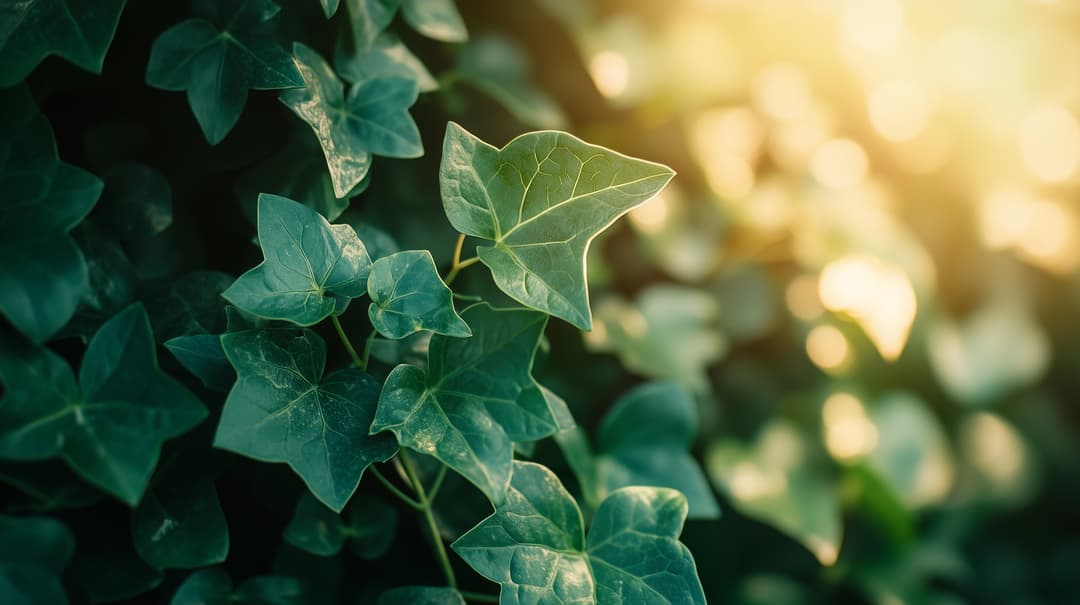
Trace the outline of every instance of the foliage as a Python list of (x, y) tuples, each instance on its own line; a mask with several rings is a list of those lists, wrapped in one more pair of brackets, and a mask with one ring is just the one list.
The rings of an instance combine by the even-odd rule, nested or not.
[(744, 91), (728, 82), (760, 68), (726, 62), (727, 53), (769, 53), (749, 35), (724, 48), (711, 22), (735, 9), (633, 1), (275, 0), (31, 0), (0, 9), (0, 495), (0, 601), (14, 603), (331, 604), (572, 603), (576, 604), (1069, 602), (1080, 598), (1076, 546), (1061, 538), (1076, 527), (1076, 431), (1057, 401), (1076, 381), (1055, 363), (1074, 349), (1072, 328), (1049, 334), (1044, 315), (1061, 308), (999, 288), (986, 300), (951, 301), (947, 284), (935, 291), (935, 250), (919, 217), (904, 223), (874, 191), (827, 167), (829, 141), (812, 139), (843, 119), (816, 121), (789, 108), (807, 93), (788, 67), (765, 66)]

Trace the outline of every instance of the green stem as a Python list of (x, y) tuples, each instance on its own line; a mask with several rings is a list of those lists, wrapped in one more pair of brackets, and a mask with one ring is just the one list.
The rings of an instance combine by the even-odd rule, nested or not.
[(337, 316), (331, 314), (331, 320), (340, 339), (355, 365), (362, 370), (366, 368), (366, 360), (362, 360), (346, 334)]
[(480, 257), (472, 257), (453, 265), (444, 282), (445, 282), (448, 287), (454, 280), (462, 269), (466, 268), (480, 261)]
[(366, 370), (370, 359), (371, 350), (375, 340), (377, 332), (373, 329), (367, 338), (365, 342), (361, 360), (361, 369)]
[(492, 595), (467, 591), (458, 591), (461, 596), (468, 601), (478, 602), (479, 603), (499, 603), (499, 597), (495, 595)]
[(441, 465), (436, 477), (428, 491), (428, 498), (429, 502), (433, 502), (437, 496), (438, 492), (442, 485), (448, 469), (447, 465)]
[(422, 510), (423, 505), (410, 497), (397, 487), (375, 467), (371, 466), (370, 471), (382, 485), (398, 498), (416, 510)]
[(450, 563), (449, 557), (445, 548), (437, 522), (434, 517), (430, 500), (414, 468), (411, 460), (406, 450), (402, 449), (399, 453), (404, 469), (422, 506), (421, 510), (427, 523), (435, 550), (438, 557), (444, 574), (449, 587), (457, 589), (456, 578)]

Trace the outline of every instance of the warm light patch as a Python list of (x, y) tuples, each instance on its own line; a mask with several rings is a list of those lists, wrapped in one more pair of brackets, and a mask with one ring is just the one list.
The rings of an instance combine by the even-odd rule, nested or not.
[(897, 80), (885, 84), (875, 89), (871, 94), (869, 100), (869, 114), (874, 128), (886, 138), (892, 141), (900, 142), (914, 139), (925, 129), (930, 115), (930, 104), (926, 91), (914, 82)]
[(878, 429), (869, 418), (861, 401), (849, 393), (839, 392), (831, 395), (827, 398), (822, 409), (825, 443), (830, 455), (839, 460), (849, 460), (863, 456), (873, 451), (878, 441)]
[(1055, 105), (1047, 105), (1034, 110), (1024, 118), (1020, 125), (1019, 134), (1019, 144), (1022, 157), (1031, 172), (1041, 180), (1052, 183), (1064, 181), (1073, 176), (1080, 161), (1080, 129), (1075, 118), (1062, 107)]
[(960, 429), (960, 445), (967, 460), (985, 477), (1000, 488), (1007, 489), (1019, 482), (1027, 463), (1027, 453), (1025, 445), (1018, 432), (1000, 417), (989, 413), (978, 413), (970, 417)]
[(604, 96), (610, 98), (617, 97), (624, 93), (628, 87), (630, 79), (630, 64), (625, 56), (615, 51), (609, 50), (604, 50), (593, 55), (589, 62), (589, 72), (598, 91)]
[(848, 0), (845, 5), (842, 17), (842, 27), (845, 38), (858, 47), (870, 50), (881, 50), (892, 46), (898, 41), (903, 29), (903, 13), (899, 0)]
[(631, 224), (642, 233), (652, 234), (662, 231), (669, 222), (671, 215), (671, 205), (672, 189), (669, 187), (658, 194), (650, 201), (632, 210), (628, 216)]
[(757, 75), (753, 84), (754, 104), (766, 115), (775, 119), (786, 121), (793, 120), (803, 115), (810, 109), (812, 98), (809, 82), (801, 70), (794, 65), (783, 63), (768, 66)]
[(851, 354), (850, 347), (847, 339), (839, 329), (830, 325), (820, 325), (811, 330), (806, 339), (806, 350), (811, 361), (818, 367), (827, 372), (839, 372), (849, 367)]
[(785, 294), (785, 301), (789, 309), (794, 316), (804, 321), (811, 321), (816, 319), (824, 313), (824, 309), (818, 296), (818, 285), (815, 276), (801, 275), (792, 280), (787, 287)]
[(822, 273), (819, 282), (819, 295), (824, 306), (831, 311), (849, 314), (860, 325), (884, 359), (889, 361), (897, 359), (905, 347), (917, 310), (917, 300), (911, 282), (903, 271), (874, 257), (859, 255), (840, 259), (829, 264)]
[(1065, 275), (1080, 266), (1080, 223), (1074, 213), (1055, 201), (1037, 198), (1028, 193), (1018, 190), (1001, 190), (987, 197), (980, 206), (979, 218), (980, 234), (985, 244), (992, 249), (1014, 249), (1024, 260), (1049, 271)]
[(868, 157), (862, 147), (857, 143), (849, 139), (832, 139), (817, 149), (813, 157), (811, 165), (811, 171), (813, 175), (821, 184), (834, 189), (848, 189), (862, 182), (868, 173), (869, 165)]

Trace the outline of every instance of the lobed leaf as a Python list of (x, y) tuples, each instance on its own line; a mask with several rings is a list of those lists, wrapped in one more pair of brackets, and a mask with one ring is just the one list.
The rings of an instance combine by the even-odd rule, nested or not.
[(368, 293), (372, 300), (368, 314), (374, 328), (387, 338), (400, 339), (416, 332), (427, 330), (453, 337), (464, 338), (471, 336), (472, 332), (454, 308), (452, 292), (441, 279), (430, 252), (426, 250), (411, 250), (396, 253), (378, 260), (374, 263), (367, 283)]

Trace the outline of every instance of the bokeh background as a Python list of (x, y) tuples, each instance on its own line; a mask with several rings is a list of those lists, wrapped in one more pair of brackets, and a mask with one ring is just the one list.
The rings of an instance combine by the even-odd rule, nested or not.
[(624, 365), (633, 377), (673, 379), (694, 390), (703, 416), (697, 451), (725, 509), (720, 522), (690, 522), (686, 535), (712, 600), (739, 603), (1080, 603), (1080, 394), (1078, 307), (1080, 144), (1080, 4), (1069, 0), (666, 0), (539, 0), (503, 3), (461, 1), (473, 39), (457, 56), (459, 77), (474, 69), (517, 84), (492, 92), (517, 120), (484, 120), (496, 108), (452, 85), (444, 97), (481, 136), (501, 143), (526, 128), (557, 127), (628, 153), (672, 165), (680, 173), (666, 191), (595, 242), (588, 261), (597, 329), (582, 337), (553, 325), (550, 383), (589, 425), (626, 386)]

